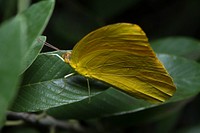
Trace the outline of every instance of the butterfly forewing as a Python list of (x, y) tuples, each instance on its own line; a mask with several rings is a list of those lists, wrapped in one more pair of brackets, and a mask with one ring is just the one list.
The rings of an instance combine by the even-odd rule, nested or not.
[(86, 36), (76, 45), (72, 51), (71, 58), (69, 63), (76, 71), (84, 76), (100, 80), (118, 88), (119, 89), (133, 96), (147, 100), (153, 102), (160, 102), (164, 101), (173, 95), (176, 89), (170, 76), (164, 67), (158, 59), (148, 43), (148, 40), (145, 34), (139, 26), (131, 24), (125, 23), (120, 23), (118, 24), (108, 25), (90, 33)]

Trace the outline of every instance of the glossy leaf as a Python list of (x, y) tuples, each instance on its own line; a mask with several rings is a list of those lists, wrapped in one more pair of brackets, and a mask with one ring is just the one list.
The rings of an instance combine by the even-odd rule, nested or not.
[[(82, 118), (80, 119), (88, 118), (112, 115), (119, 115), (133, 112), (137, 112), (137, 111), (146, 109), (157, 105), (153, 105), (146, 102), (142, 100), (136, 99), (125, 94), (112, 88), (107, 90), (103, 93), (92, 98), (92, 102), (89, 104), (85, 101), (80, 102), (68, 105), (50, 110), (51, 113), (59, 117), (61, 117), (62, 116), (58, 114), (65, 114), (64, 116), (67, 118)], [(198, 82), (200, 78), (200, 66), (198, 63), (182, 58), (174, 56), (166, 55), (162, 55), (162, 54), (158, 56), (159, 58), (164, 64), (166, 68), (174, 80), (175, 83), (177, 87), (177, 90), (175, 94), (167, 103), (184, 100), (192, 97), (198, 94), (200, 90), (200, 83)], [(74, 115), (73, 115), (69, 112), (73, 112)]]
[[(74, 118), (81, 119), (124, 114), (135, 112), (149, 108), (157, 105), (149, 103), (145, 101), (137, 99), (126, 94), (113, 88), (108, 89), (104, 91), (106, 87), (101, 84), (100, 85), (93, 81), (90, 82), (92, 92), (90, 102), (88, 102), (88, 92), (86, 83), (85, 79), (78, 76), (73, 76), (64, 80), (64, 75), (71, 73), (72, 69), (59, 58), (55, 55), (41, 54), (29, 69), (26, 73), (24, 77), (24, 83), (21, 88), (18, 96), (12, 109), (16, 111), (37, 111), (47, 109), (49, 114), (57, 117), (64, 118)], [(200, 78), (198, 75), (200, 75), (200, 66), (198, 63), (182, 58), (174, 56), (160, 54), (158, 57), (164, 64), (166, 68), (172, 76), (177, 87), (177, 90), (174, 97), (173, 97), (166, 103), (171, 102), (180, 101), (195, 96), (200, 90), (200, 83), (198, 82)]]
[[(58, 55), (41, 54), (35, 61), (31, 67), (27, 70), (25, 74), (23, 83), (20, 89), (20, 91), (18, 96), (13, 107), (13, 110), (20, 111), (38, 111), (45, 110), (50, 108), (72, 103), (85, 99), (89, 102), (88, 96), (89, 96), (87, 87), (87, 83), (85, 79), (84, 78), (77, 75), (78, 76), (73, 76), (65, 79), (64, 76), (73, 72), (70, 67), (70, 66), (63, 62)], [(92, 84), (91, 85), (91, 97), (96, 94), (100, 93), (99, 87), (97, 83), (94, 88)]]
[(175, 55), (182, 56), (187, 58), (196, 60), (200, 58), (200, 41), (192, 38), (186, 37), (166, 37), (168, 38), (164, 38), (156, 40), (151, 42), (151, 46), (152, 46), (156, 53), (163, 53)]
[[(128, 111), (125, 113), (121, 115), (115, 115), (108, 117), (104, 117), (103, 116), (102, 121), (107, 124), (123, 127), (131, 126), (135, 125), (136, 126), (152, 123), (151, 124), (154, 122), (158, 122), (158, 121), (160, 122), (155, 124), (159, 125), (158, 124), (160, 125), (156, 127), (161, 129), (164, 125), (164, 129), (167, 131), (167, 129), (170, 129), (170, 126), (171, 125), (165, 125), (166, 124), (175, 124), (173, 123), (173, 119), (176, 119), (178, 116), (179, 111), (184, 107), (188, 100), (187, 98), (186, 100), (175, 102), (171, 102), (157, 106), (150, 108), (146, 108), (139, 111), (134, 112)], [(169, 120), (170, 122), (166, 122)], [(160, 129), (156, 129), (158, 130)], [(152, 129), (153, 131), (153, 128)]]

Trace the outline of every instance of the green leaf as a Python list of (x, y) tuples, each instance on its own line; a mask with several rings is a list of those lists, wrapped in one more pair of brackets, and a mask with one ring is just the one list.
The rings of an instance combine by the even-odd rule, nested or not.
[(8, 21), (2, 25), (1, 24), (0, 31), (0, 47), (1, 45), (0, 52), (0, 102), (0, 108), (1, 106), (0, 113), (0, 127), (2, 124), (2, 122), (5, 117), (5, 114), (7, 109), (12, 101), (14, 96), (17, 91), (17, 87), (20, 80), (19, 76), (21, 67), (23, 54), (25, 53), (26, 49), (23, 47), (27, 44), (25, 44), (26, 34), (26, 22), (24, 18), (19, 16), (15, 18)]
[[(37, 37), (41, 34), (47, 23), (53, 9), (54, 1), (52, 0), (50, 1), (43, 1), (36, 4), (32, 6), (24, 12), (18, 15), (14, 18), (3, 24), (0, 29), (0, 36), (1, 40), (0, 41), (1, 46), (0, 55), (1, 53), (0, 60), (1, 60), (0, 65), (0, 75), (1, 73), (0, 82), (0, 107), (1, 105), (0, 114), (0, 124), (5, 116), (5, 112), (10, 105), (15, 94), (17, 90), (18, 82), (19, 84), (20, 79), (19, 75), (29, 67), (36, 57), (40, 51), (42, 47), (41, 42), (36, 42)], [(44, 42), (45, 38), (43, 37), (39, 39)]]
[[(187, 102), (187, 100), (183, 100), (185, 101), (177, 102), (172, 102), (149, 108), (146, 108), (136, 112), (132, 111), (127, 112), (121, 115), (114, 115), (109, 117), (105, 117), (101, 119), (103, 122), (103, 123), (120, 127), (137, 126), (144, 125), (145, 127), (145, 124), (149, 125), (150, 123), (157, 122), (156, 125), (160, 125), (155, 127), (159, 129), (154, 129), (156, 130), (160, 130), (159, 128), (164, 129), (163, 128), (163, 126), (164, 126), (166, 133), (168, 129), (169, 131), (171, 125), (168, 124), (172, 124), (173, 125), (177, 118), (180, 110), (184, 107)], [(153, 131), (154, 131), (153, 127), (152, 130)], [(163, 130), (162, 132), (164, 132)]]
[(54, 6), (54, 1), (52, 0), (46, 0), (37, 3), (33, 5), (24, 12), (22, 14), (18, 14), (23, 16), (26, 18), (28, 27), (27, 31), (27, 45), (26, 45), (28, 48), (29, 49), (24, 56), (24, 61), (23, 66), (21, 70), (21, 73), (25, 71), (31, 64), (34, 60), (40, 51), (43, 45), (40, 43), (45, 41), (45, 38), (40, 38), (39, 37), (40, 41), (36, 40), (41, 33), (42, 33), (48, 22), (53, 10)]
[(23, 60), (22, 66), (21, 69), (21, 74), (31, 65), (36, 58), (40, 52), (43, 46), (43, 45), (42, 43), (46, 41), (46, 37), (45, 36), (41, 36), (37, 39), (39, 40), (34, 41), (32, 45), (31, 44), (29, 48), (24, 55), (22, 60)]
[[(97, 117), (114, 115), (118, 115), (135, 112), (137, 111), (146, 109), (157, 105), (152, 105), (148, 103), (145, 101), (134, 98), (125, 94), (124, 93), (113, 88), (111, 88), (91, 99), (92, 102), (89, 104), (84, 99), (83, 101), (53, 109), (50, 109), (49, 112), (50, 114), (60, 118), (64, 118), (62, 114), (64, 114), (65, 118), (76, 118), (81, 119)], [(174, 56), (164, 55), (158, 55), (159, 59), (163, 62), (166, 68), (172, 76), (176, 85), (177, 85), (177, 90), (175, 94), (175, 96), (173, 96), (169, 102), (173, 102), (187, 99), (191, 97), (197, 95), (200, 90), (200, 83), (198, 82), (200, 78), (199, 73), (200, 75), (200, 66), (198, 63), (182, 58)], [(69, 113), (73, 111), (73, 114)], [(177, 73), (182, 72), (180, 74), (180, 75)]]
[(166, 37), (168, 38), (159, 39), (151, 42), (151, 46), (152, 46), (156, 53), (164, 53), (174, 55), (182, 56), (187, 58), (196, 60), (200, 58), (200, 41), (192, 38), (186, 37)]
[(28, 36), (27, 43), (31, 45), (35, 40), (44, 30), (44, 29), (46, 26), (52, 13), (54, 6), (54, 0), (46, 0), (39, 2), (33, 5), (20, 15), (24, 15), (27, 19), (28, 27)]
[(194, 61), (193, 61), (183, 58), (175, 56), (168, 56), (161, 54), (157, 56), (159, 57), (159, 58), (163, 63), (167, 70), (173, 78), (175, 85), (176, 83), (177, 90), (175, 94), (170, 100), (171, 101), (177, 101), (186, 99), (191, 97), (194, 96), (199, 93), (200, 89), (200, 81), (199, 83), (200, 77), (200, 64)]
[[(72, 72), (73, 72), (68, 64), (64, 63), (58, 56), (45, 54), (41, 54), (36, 60), (26, 73), (24, 77), (24, 81), (21, 87), (20, 92), (12, 109), (16, 111), (38, 111), (48, 109), (48, 113), (54, 116), (62, 118), (74, 118), (81, 119), (98, 117), (105, 116), (117, 115), (135, 112), (149, 108), (158, 105), (154, 105), (147, 102), (130, 96), (118, 90), (111, 87), (105, 91), (106, 86), (103, 86), (100, 82), (90, 81), (92, 91), (89, 103), (88, 96), (88, 92), (86, 82), (86, 80), (80, 76), (73, 76), (64, 80), (63, 76)], [(194, 96), (200, 91), (200, 83), (198, 82), (200, 79), (200, 66), (198, 63), (182, 58), (174, 56), (166, 55), (157, 55), (164, 64), (166, 68), (172, 76), (177, 87), (176, 95), (167, 102), (172, 102), (184, 100)]]
[[(78, 75), (70, 77), (65, 79), (64, 76), (73, 72), (70, 67), (70, 66), (65, 63), (58, 55), (42, 54), (34, 61), (34, 62), (31, 67), (27, 70), (24, 76), (23, 85), (21, 86), (19, 94), (12, 109), (16, 111), (39, 111), (44, 110), (62, 105), (73, 103), (81, 100), (86, 99), (89, 101), (88, 96), (88, 89), (86, 79)], [(90, 84), (91, 88), (91, 92), (90, 96), (93, 97), (92, 96), (97, 94), (101, 91), (97, 89), (100, 88), (98, 82), (97, 85)]]

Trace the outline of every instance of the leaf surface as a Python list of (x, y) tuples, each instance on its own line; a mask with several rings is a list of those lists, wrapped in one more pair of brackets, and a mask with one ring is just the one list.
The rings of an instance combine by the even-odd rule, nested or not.
[[(24, 83), (21, 88), (16, 103), (13, 107), (13, 110), (18, 111), (33, 111), (48, 110), (48, 113), (54, 116), (62, 118), (75, 118), (80, 119), (101, 117), (104, 116), (108, 116), (125, 114), (135, 112), (156, 106), (155, 104), (151, 104), (147, 102), (130, 96), (126, 94), (111, 87), (107, 89), (108, 87), (99, 82), (94, 81), (90, 81), (92, 94), (91, 92), (89, 103), (88, 97), (88, 93), (87, 86), (85, 78), (78, 76), (73, 76), (64, 80), (63, 76), (73, 72), (69, 65), (63, 62), (58, 56), (54, 55), (45, 54), (41, 54), (34, 63), (31, 67), (26, 73)], [(187, 99), (192, 97), (198, 94), (200, 90), (200, 83), (198, 82), (200, 79), (200, 65), (197, 63), (180, 57), (163, 54), (159, 54), (158, 56), (170, 74), (172, 76), (177, 87), (177, 90), (175, 94), (169, 101), (163, 104), (171, 103)], [(32, 76), (29, 80), (30, 74)]]
[(26, 30), (26, 23), (24, 18), (22, 17), (17, 17), (1, 25), (0, 30), (0, 47), (1, 45), (0, 54), (0, 104), (0, 108), (1, 106), (0, 113), (0, 127), (2, 123), (2, 122), (5, 117), (5, 115), (6, 111), (13, 99), (17, 91), (17, 88), (20, 81), (20, 77), (19, 76), (22, 62), (23, 54), (25, 53), (25, 49), (23, 47), (25, 46)]
[(156, 53), (164, 53), (173, 55), (182, 56), (191, 59), (196, 60), (200, 58), (200, 41), (196, 39), (187, 37), (168, 37), (166, 38), (162, 38), (151, 42), (151, 46), (152, 46)]

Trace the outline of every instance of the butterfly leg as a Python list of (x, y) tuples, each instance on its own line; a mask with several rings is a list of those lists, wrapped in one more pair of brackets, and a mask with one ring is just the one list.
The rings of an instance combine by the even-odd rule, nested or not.
[[(55, 56), (56, 56), (64, 62), (66, 61), (59, 55), (57, 54), (49, 54)], [(75, 74), (76, 73), (70, 73), (66, 75), (65, 74), (64, 78), (67, 78)]]
[(91, 101), (91, 90), (89, 80), (90, 79), (86, 78), (87, 82), (88, 92), (88, 97), (89, 99), (88, 103), (92, 102)]
[(66, 75), (65, 74), (64, 78), (67, 78), (75, 74), (76, 73), (70, 73)]

